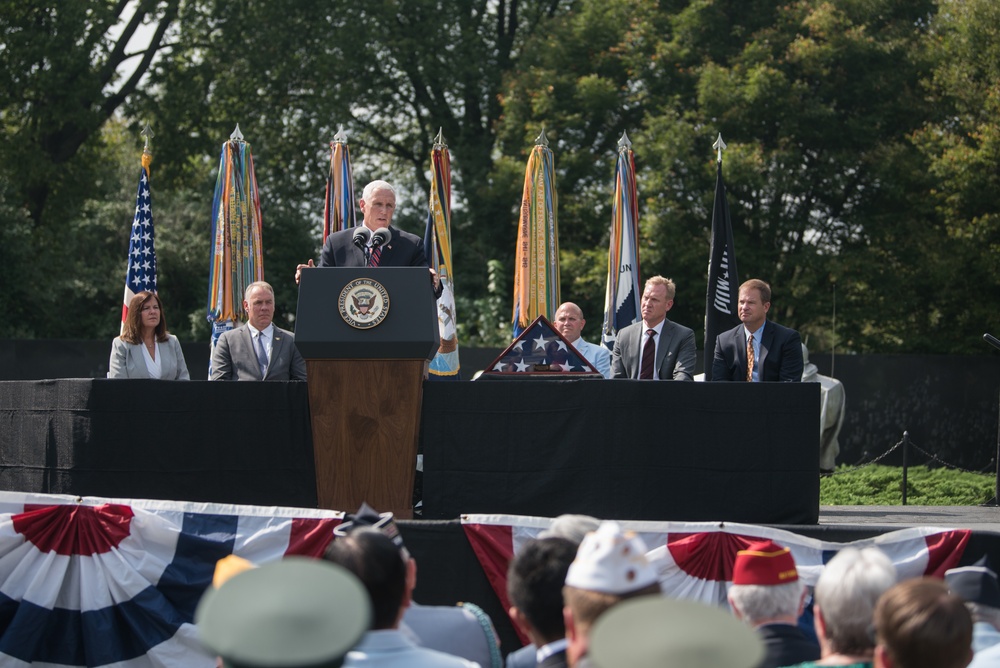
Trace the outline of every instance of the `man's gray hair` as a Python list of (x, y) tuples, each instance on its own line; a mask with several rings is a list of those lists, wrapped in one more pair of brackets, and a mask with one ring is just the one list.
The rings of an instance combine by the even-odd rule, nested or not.
[(376, 180), (367, 184), (363, 190), (362, 199), (367, 202), (373, 194), (375, 192), (379, 190), (387, 190), (391, 192), (395, 195), (395, 190), (389, 183), (383, 180)]
[(272, 297), (274, 296), (274, 291), (272, 286), (268, 283), (264, 281), (256, 281), (247, 286), (244, 293), (244, 300), (249, 303), (250, 295), (254, 289), (261, 288), (265, 289), (271, 293)]
[(818, 579), (815, 589), (815, 603), (821, 612), (825, 626), (825, 635), (835, 652), (843, 654), (861, 654), (873, 648), (873, 613), (880, 595), (896, 583), (897, 572), (888, 556), (877, 548), (870, 547), (862, 550), (851, 548), (842, 549), (827, 563)]
[(749, 625), (756, 626), (766, 621), (782, 617), (798, 617), (804, 586), (800, 579), (789, 583), (774, 585), (732, 585), (728, 592), (731, 604)]

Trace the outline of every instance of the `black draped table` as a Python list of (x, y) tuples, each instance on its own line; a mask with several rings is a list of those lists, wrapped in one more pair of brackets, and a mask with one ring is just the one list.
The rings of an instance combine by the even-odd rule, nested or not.
[(230, 383), (199, 381), (70, 379), (60, 380), (0, 382), (0, 490), (128, 498), (163, 499), (262, 505), (316, 507), (316, 491), (306, 383), (296, 382)]
[(763, 524), (816, 524), (819, 513), (818, 445), (820, 396), (818, 383), (690, 383), (631, 381), (509, 381), (437, 384), (424, 397), (422, 431), (424, 454), (424, 517), (432, 518), (454, 517), (461, 513), (498, 513), (552, 517), (564, 513), (583, 513), (599, 517), (638, 520), (723, 521)]
[[(590, 380), (568, 381), (498, 381), (480, 382), (425, 382), (420, 435), (424, 458), (423, 495), (425, 518), (454, 518), (465, 512), (553, 516), (566, 512), (585, 513), (604, 518), (741, 522), (761, 524), (816, 524), (819, 500), (818, 466), (819, 384), (719, 384)], [(317, 502), (306, 383), (238, 383), (87, 379), (0, 382), (0, 490), (120, 498), (145, 498), (246, 504), (315, 507)]]

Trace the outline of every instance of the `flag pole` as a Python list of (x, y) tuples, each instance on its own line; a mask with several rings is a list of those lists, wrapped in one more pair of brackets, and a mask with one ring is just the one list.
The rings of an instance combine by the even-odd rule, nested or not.
[(130, 238), (120, 326), (120, 333), (124, 332), (130, 301), (138, 293), (144, 291), (157, 292), (155, 242), (150, 193), (150, 167), (152, 160), (150, 141), (154, 135), (148, 122), (140, 133), (144, 141), (135, 205), (134, 215), (130, 231)]
[(706, 381), (711, 381), (716, 340), (718, 335), (740, 324), (737, 308), (739, 282), (732, 225), (722, 170), (722, 154), (727, 147), (720, 132), (712, 146), (716, 150), (717, 164), (717, 176), (711, 224), (711, 235), (706, 296), (704, 353), (704, 376)]

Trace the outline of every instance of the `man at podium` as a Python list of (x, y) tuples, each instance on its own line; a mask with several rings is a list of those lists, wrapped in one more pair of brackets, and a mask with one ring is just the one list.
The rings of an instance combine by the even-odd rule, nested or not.
[[(294, 279), (299, 283), (302, 269), (316, 266), (325, 267), (385, 267), (428, 266), (422, 239), (416, 235), (391, 226), (392, 217), (396, 206), (395, 191), (387, 181), (375, 180), (365, 187), (359, 204), (363, 217), (363, 224), (331, 234), (324, 243), (318, 266), (311, 259), (305, 264), (298, 264)], [(440, 296), (442, 288), (436, 272), (429, 268), (436, 298)]]

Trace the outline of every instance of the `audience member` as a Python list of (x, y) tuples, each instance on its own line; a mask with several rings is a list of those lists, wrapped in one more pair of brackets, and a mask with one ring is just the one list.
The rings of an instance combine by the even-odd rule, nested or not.
[(248, 322), (234, 329), (222, 333), (215, 346), (212, 356), (212, 368), (210, 380), (237, 381), (271, 381), (306, 380), (306, 364), (294, 343), (294, 335), (290, 332), (273, 325), (274, 305), (274, 289), (266, 282), (258, 281), (249, 285), (245, 291), (243, 306), (248, 316)]
[(511, 607), (509, 613), (511, 618), (536, 648), (535, 665), (544, 668), (567, 668), (563, 591), (567, 572), (576, 555), (577, 545), (564, 538), (552, 537), (532, 540), (524, 545), (511, 562), (508, 569), (507, 590)]
[(928, 578), (916, 578), (901, 582), (885, 592), (878, 602), (874, 615), (877, 644), (874, 664), (876, 668), (965, 668), (972, 658), (972, 619), (961, 598), (949, 592), (945, 583), (938, 579)]
[[(945, 574), (946, 583), (952, 592), (962, 598), (973, 619), (973, 636), (972, 647), (978, 658), (980, 651), (1000, 643), (1000, 584), (996, 573), (987, 566), (985, 556), (981, 561), (969, 566), (950, 569)], [(975, 659), (972, 665), (976, 665)]]
[(567, 642), (567, 656), (569, 665), (582, 667), (590, 665), (587, 658), (590, 629), (603, 613), (621, 601), (640, 596), (660, 593), (661, 589), (656, 571), (646, 557), (647, 549), (642, 540), (632, 532), (624, 532), (616, 522), (605, 521), (593, 532), (586, 536), (580, 546), (575, 559), (569, 568), (563, 593), (565, 603), (564, 614)]
[(798, 576), (795, 562), (789, 549), (768, 540), (750, 544), (746, 549), (738, 552), (734, 562), (732, 584), (728, 593), (728, 600), (736, 615), (753, 627), (764, 642), (765, 655), (758, 668), (776, 668), (820, 659), (820, 647), (798, 628), (797, 621), (803, 610), (807, 591)]
[(642, 320), (620, 330), (617, 334), (612, 357), (612, 372), (614, 378), (679, 380), (693, 381), (697, 354), (693, 330), (668, 320), (665, 315), (673, 307), (676, 290), (674, 282), (661, 276), (653, 276), (646, 281), (640, 304)]
[(562, 514), (551, 520), (549, 527), (543, 530), (538, 534), (538, 538), (560, 537), (571, 541), (577, 549), (587, 534), (597, 530), (601, 523), (599, 519), (588, 515), (576, 514)]
[[(492, 644), (484, 640), (487, 636), (478, 619), (466, 617), (462, 608), (445, 606), (427, 606), (438, 627), (431, 636), (427, 634), (429, 624), (423, 624), (419, 612), (413, 629), (404, 624), (404, 615), (412, 602), (412, 594), (416, 584), (416, 562), (410, 557), (390, 513), (379, 514), (366, 505), (335, 529), (336, 538), (327, 549), (324, 558), (342, 565), (359, 576), (371, 596), (375, 617), (372, 630), (347, 658), (346, 666), (440, 666), (444, 667), (477, 666), (482, 664), (461, 657), (451, 651), (473, 651), (487, 659), (483, 665), (501, 664), (500, 657), (491, 622), (488, 634)], [(441, 608), (453, 609), (455, 614), (445, 614)], [(422, 629), (426, 633), (422, 635), (414, 629)], [(387, 550), (385, 540), (392, 549)]]
[[(578, 514), (563, 514), (553, 519), (548, 527), (538, 534), (538, 539), (553, 538), (560, 538), (568, 540), (573, 544), (573, 556), (588, 532), (596, 531), (600, 524), (600, 520), (590, 516)], [(506, 668), (534, 668), (537, 664), (537, 647), (532, 641), (527, 645), (508, 654), (506, 658)], [(562, 619), (562, 612), (560, 607), (560, 624), (564, 626)], [(560, 584), (560, 600), (562, 599), (561, 582)]]
[(817, 581), (814, 594), (814, 621), (821, 648), (820, 661), (799, 664), (799, 668), (815, 666), (843, 666), (853, 668), (871, 668), (874, 654), (874, 640), (871, 632), (873, 611), (880, 596), (896, 582), (896, 570), (889, 558), (877, 548), (843, 548), (825, 566)]
[(599, 668), (748, 668), (757, 665), (764, 653), (762, 643), (752, 630), (721, 609), (695, 601), (675, 600), (658, 596), (645, 596), (617, 604), (597, 621), (592, 632), (590, 659)]
[(801, 382), (804, 366), (800, 336), (797, 331), (780, 325), (766, 318), (771, 304), (771, 287), (760, 279), (752, 279), (740, 285), (739, 292), (738, 314), (742, 324), (717, 336), (712, 372), (712, 381), (737, 381), (760, 382), (770, 381)]
[(168, 332), (159, 296), (152, 292), (144, 291), (135, 295), (130, 301), (120, 337), (114, 338), (109, 363), (108, 378), (146, 378), (172, 380), (189, 380), (190, 376), (178, 338)]
[(610, 352), (605, 346), (592, 344), (582, 339), (582, 331), (586, 323), (581, 310), (577, 305), (571, 302), (566, 302), (559, 306), (555, 314), (554, 328), (606, 378), (611, 378), (611, 359)]
[(367, 594), (358, 579), (339, 566), (303, 557), (289, 557), (284, 560), (249, 569), (244, 564), (235, 568), (242, 571), (225, 580), (218, 588), (205, 593), (194, 615), (199, 637), (206, 648), (219, 657), (224, 668), (335, 668), (342, 665), (342, 658), (370, 626), (371, 610)]

